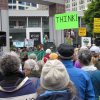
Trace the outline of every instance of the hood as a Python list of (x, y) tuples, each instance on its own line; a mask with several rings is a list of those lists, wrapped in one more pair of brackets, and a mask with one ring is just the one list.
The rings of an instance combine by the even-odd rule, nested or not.
[(15, 76), (15, 78), (12, 74), (12, 76), (5, 77), (4, 80), (3, 79), (0, 83), (0, 91), (9, 92), (13, 92), (19, 89), (23, 86), (24, 86), (24, 85), (28, 79), (28, 77), (24, 78), (25, 77), (21, 77)]
[(72, 99), (72, 95), (70, 91), (68, 90), (63, 90), (61, 91), (46, 91), (39, 96), (37, 100), (68, 100), (66, 99), (71, 100)]

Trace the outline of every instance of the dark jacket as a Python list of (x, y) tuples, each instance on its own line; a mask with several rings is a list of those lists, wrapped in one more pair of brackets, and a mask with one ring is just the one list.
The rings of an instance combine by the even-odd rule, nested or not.
[(80, 100), (78, 97), (74, 96), (72, 96), (71, 92), (68, 90), (54, 91), (47, 91), (49, 90), (46, 91), (38, 96), (36, 100)]
[(6, 100), (10, 100), (8, 99), (12, 98), (12, 100), (25, 100), (23, 99), (28, 100), (30, 98), (36, 98), (37, 97), (36, 90), (34, 86), (33, 82), (26, 77), (26, 78), (20, 73), (13, 74), (12, 72), (12, 75), (5, 76), (4, 78), (0, 83), (0, 100), (3, 100), (3, 98), (6, 98)]

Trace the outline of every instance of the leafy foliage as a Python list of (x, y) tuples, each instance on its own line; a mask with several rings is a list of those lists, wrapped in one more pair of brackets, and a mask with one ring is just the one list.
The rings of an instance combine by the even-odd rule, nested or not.
[(88, 9), (84, 12), (84, 15), (83, 20), (88, 27), (89, 27), (89, 31), (92, 32), (93, 30), (94, 17), (95, 18), (100, 18), (100, 0), (92, 0), (92, 2), (88, 5)]

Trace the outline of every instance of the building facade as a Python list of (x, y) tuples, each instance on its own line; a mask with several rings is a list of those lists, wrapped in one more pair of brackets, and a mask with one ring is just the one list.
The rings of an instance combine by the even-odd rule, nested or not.
[(66, 11), (80, 11), (87, 10), (87, 6), (90, 2), (91, 3), (92, 0), (65, 0)]
[(49, 17), (48, 6), (41, 5), (32, 3), (17, 1), (18, 0), (8, 0), (9, 16), (9, 32), (11, 39), (11, 40), (13, 43), (14, 44), (19, 47), (23, 45), (16, 45), (17, 44), (23, 44), (26, 38), (27, 39), (33, 39), (35, 44), (42, 43), (43, 41), (43, 39), (44, 35), (48, 35), (49, 37)]

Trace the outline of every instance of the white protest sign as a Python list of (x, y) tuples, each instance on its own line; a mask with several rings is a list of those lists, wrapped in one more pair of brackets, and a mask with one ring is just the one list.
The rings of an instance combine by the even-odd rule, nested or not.
[(33, 47), (34, 45), (34, 40), (32, 39), (25, 39), (25, 47)]
[(91, 45), (91, 37), (81, 37), (81, 44), (82, 46), (86, 46)]

